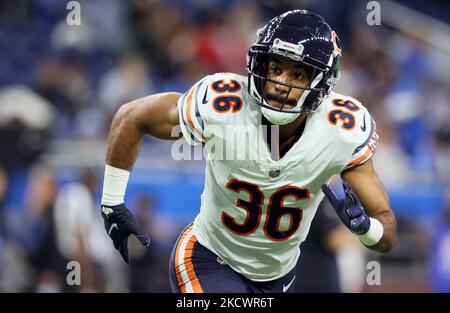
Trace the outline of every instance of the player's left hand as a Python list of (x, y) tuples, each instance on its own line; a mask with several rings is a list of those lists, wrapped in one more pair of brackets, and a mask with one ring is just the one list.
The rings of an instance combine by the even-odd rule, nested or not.
[(338, 198), (332, 189), (328, 185), (324, 184), (320, 187), (330, 202), (337, 214), (341, 220), (351, 231), (357, 235), (361, 235), (367, 233), (370, 227), (370, 221), (369, 217), (365, 212), (359, 200), (356, 195), (348, 184), (344, 182), (343, 186), (345, 194), (345, 199)]
[(149, 236), (144, 232), (132, 214), (128, 209), (124, 203), (115, 206), (101, 205), (102, 216), (104, 220), (105, 229), (110, 238), (113, 240), (114, 246), (120, 253), (125, 262), (129, 265), (128, 241), (128, 237), (132, 234), (134, 234), (143, 246), (148, 246), (150, 242)]

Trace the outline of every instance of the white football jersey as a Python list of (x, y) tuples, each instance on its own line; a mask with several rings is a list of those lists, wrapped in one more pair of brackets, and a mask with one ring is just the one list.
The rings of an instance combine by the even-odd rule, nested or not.
[(299, 246), (306, 238), (316, 210), (324, 196), (321, 190), (321, 185), (329, 182), (333, 176), (369, 160), (375, 151), (377, 139), (375, 124), (366, 108), (353, 98), (332, 92), (323, 101), (316, 111), (307, 115), (304, 131), (300, 138), (280, 160), (274, 160), (263, 136), (261, 107), (250, 99), (247, 90), (247, 78), (233, 73), (220, 73), (204, 77), (178, 100), (180, 123), (184, 138), (192, 144), (201, 143), (208, 152), (205, 174), (205, 186), (201, 198), (201, 209), (194, 222), (193, 232), (202, 245), (217, 255), (234, 270), (253, 281), (268, 281), (282, 277), (295, 267), (300, 253)]

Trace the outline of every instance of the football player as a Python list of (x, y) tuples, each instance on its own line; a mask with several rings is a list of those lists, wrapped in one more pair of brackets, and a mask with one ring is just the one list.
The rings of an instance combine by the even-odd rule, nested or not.
[[(164, 139), (178, 139), (172, 136), (173, 127), (181, 126), (183, 137), (192, 144), (201, 143), (209, 153), (213, 153), (211, 142), (229, 144), (228, 137), (218, 129), (256, 129), (264, 125), (278, 127), (275, 145), (267, 135), (262, 146), (258, 137), (245, 142), (242, 135), (237, 143), (256, 153), (257, 158), (232, 159), (213, 157), (207, 159), (204, 190), (201, 199), (201, 208), (193, 223), (184, 230), (175, 244), (170, 263), (170, 284), (173, 292), (292, 292), (295, 279), (294, 269), (300, 254), (299, 246), (306, 238), (318, 205), (326, 195), (343, 223), (370, 249), (381, 252), (389, 252), (396, 242), (396, 221), (386, 193), (374, 170), (371, 159), (375, 151), (378, 137), (374, 122), (366, 108), (354, 98), (331, 91), (340, 75), (341, 48), (337, 35), (320, 15), (302, 10), (288, 11), (274, 18), (258, 32), (256, 41), (249, 49), (247, 60), (248, 78), (232, 73), (218, 73), (204, 77), (184, 94), (174, 93), (155, 94), (123, 105), (114, 117), (109, 135), (102, 201), (102, 209), (106, 230), (124, 259), (128, 263), (127, 237), (134, 233), (144, 246), (151, 242), (136, 222), (124, 203), (124, 195), (130, 172), (138, 153), (141, 140), (146, 133)], [(344, 180), (345, 197), (341, 199), (329, 188), (328, 184), (336, 173)]]

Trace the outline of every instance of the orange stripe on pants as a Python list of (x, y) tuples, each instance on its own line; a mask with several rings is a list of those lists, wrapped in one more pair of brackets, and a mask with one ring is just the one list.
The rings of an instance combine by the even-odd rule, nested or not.
[(184, 253), (183, 261), (186, 272), (188, 279), (192, 286), (194, 293), (199, 293), (203, 292), (199, 281), (194, 269), (194, 266), (192, 262), (192, 258), (193, 250), (194, 246), (197, 241), (193, 234), (189, 239), (183, 252), (181, 248), (186, 237), (192, 230), (192, 226), (189, 226), (183, 233), (177, 245), (175, 256), (175, 271), (179, 287), (182, 293), (187, 293), (186, 283), (188, 282), (184, 282), (181, 274), (180, 265), (178, 261), (179, 259), (180, 253)]
[(186, 246), (184, 261), (187, 273), (188, 276), (193, 288), (194, 293), (202, 293), (203, 291), (201, 287), (200, 283), (194, 269), (194, 264), (193, 266), (192, 259), (193, 249), (196, 242), (197, 241), (195, 236), (192, 236), (189, 240)]
[(175, 256), (175, 270), (178, 283), (182, 293), (186, 293), (186, 287), (183, 281), (179, 268), (179, 263), (178, 261), (180, 249), (183, 241), (187, 234), (192, 230), (192, 226), (190, 226), (184, 231), (179, 240), (177, 246)]

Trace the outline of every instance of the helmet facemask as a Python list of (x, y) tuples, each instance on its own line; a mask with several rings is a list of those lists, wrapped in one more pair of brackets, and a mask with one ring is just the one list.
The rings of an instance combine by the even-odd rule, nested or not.
[[(308, 85), (304, 86), (293, 85), (267, 78), (267, 64), (270, 56), (277, 57), (281, 56), (277, 54), (271, 54), (250, 49), (248, 57), (247, 67), (248, 75), (248, 92), (253, 101), (260, 105), (265, 116), (271, 123), (279, 125), (284, 125), (293, 121), (302, 113), (314, 112), (320, 104), (324, 97), (329, 91), (331, 87), (327, 82), (329, 79), (329, 74), (332, 70), (331, 64), (325, 69), (319, 67), (310, 62), (298, 61), (306, 71), (310, 81)], [(289, 88), (288, 93), (284, 96), (283, 106), (279, 108), (269, 105), (265, 97), (264, 93), (264, 89), (267, 82), (285, 86)], [(303, 92), (292, 110), (285, 108), (285, 104), (294, 104), (287, 101), (293, 89), (301, 89)]]

